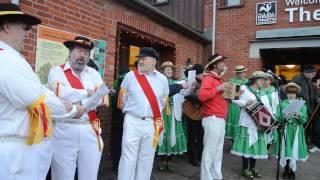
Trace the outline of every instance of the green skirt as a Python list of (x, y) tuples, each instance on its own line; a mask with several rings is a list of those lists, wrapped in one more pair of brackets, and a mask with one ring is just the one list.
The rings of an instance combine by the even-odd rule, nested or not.
[(175, 127), (176, 137), (176, 142), (175, 146), (172, 147), (171, 144), (171, 137), (172, 119), (172, 115), (168, 115), (164, 113), (163, 115), (164, 121), (164, 130), (165, 128), (163, 143), (162, 145), (158, 147), (158, 155), (169, 155), (182, 154), (186, 152), (187, 152), (187, 141), (184, 132), (183, 122), (181, 121), (176, 121), (175, 119)]
[[(285, 131), (286, 136), (285, 141), (285, 158), (287, 159), (291, 159), (293, 151), (293, 145), (295, 137), (296, 132), (299, 127), (298, 138), (298, 160), (305, 161), (308, 157), (308, 150), (306, 142), (304, 129), (302, 125), (287, 125), (286, 132)], [(278, 155), (279, 141), (276, 141), (274, 145), (274, 149), (273, 154), (277, 157)]]
[(226, 123), (226, 138), (233, 139), (239, 134), (239, 127), (240, 111), (240, 107), (233, 103), (229, 102), (228, 111), (228, 113)]
[(247, 158), (260, 159), (266, 159), (268, 158), (268, 154), (267, 145), (265, 139), (265, 133), (262, 131), (258, 130), (258, 141), (250, 147), (249, 146), (249, 137), (247, 132), (248, 128), (240, 126), (239, 130), (239, 134), (235, 137), (233, 145), (231, 151), (232, 154), (240, 156)]

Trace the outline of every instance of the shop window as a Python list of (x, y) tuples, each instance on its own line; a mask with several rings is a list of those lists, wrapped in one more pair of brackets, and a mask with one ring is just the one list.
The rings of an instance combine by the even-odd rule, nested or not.
[(169, 2), (169, 0), (154, 0), (154, 5), (159, 5), (168, 4)]
[(219, 7), (221, 8), (225, 8), (238, 7), (243, 6), (243, 0), (220, 0)]

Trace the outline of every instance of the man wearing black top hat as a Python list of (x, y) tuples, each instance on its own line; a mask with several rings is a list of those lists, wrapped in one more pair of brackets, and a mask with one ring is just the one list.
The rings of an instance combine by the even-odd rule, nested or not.
[(33, 26), (41, 23), (40, 19), (23, 13), (17, 5), (6, 3), (0, 3), (0, 95), (0, 179), (11, 180), (44, 180), (49, 168), (52, 156), (52, 120), (60, 121), (64, 118), (80, 117), (86, 111), (80, 106), (73, 106), (68, 103), (63, 103), (51, 92), (40, 83), (39, 79), (33, 71), (31, 67), (20, 53), (24, 44), (24, 40)]
[[(102, 92), (101, 96), (97, 100), (88, 110), (84, 115), (75, 121), (72, 121), (67, 118), (62, 122), (56, 123), (54, 136), (53, 151), (53, 156), (51, 168), (52, 180), (70, 180), (74, 178), (76, 166), (78, 169), (78, 180), (92, 180), (97, 179), (98, 172), (101, 156), (103, 146), (103, 142), (100, 136), (101, 131), (100, 122), (97, 116), (96, 108), (107, 103), (105, 97), (109, 92), (100, 75), (96, 70), (88, 66), (90, 51), (93, 47), (93, 43), (88, 38), (80, 36), (76, 36), (74, 40), (70, 40), (63, 43), (69, 50), (70, 54), (66, 63), (51, 69), (48, 76), (48, 82), (49, 86), (56, 95), (65, 101), (70, 102), (73, 104), (84, 104), (87, 108), (87, 104), (94, 92), (98, 93)], [(99, 91), (104, 88), (106, 90)]]
[(166, 77), (155, 69), (156, 64), (159, 59), (159, 55), (157, 51), (150, 47), (142, 47), (137, 57), (139, 60), (138, 65), (138, 69), (131, 71), (125, 75), (124, 79), (121, 84), (121, 89), (119, 95), (118, 107), (121, 108), (125, 115), (123, 127), (122, 150), (118, 173), (118, 180), (149, 180), (151, 176), (155, 152), (158, 142), (161, 142), (163, 123), (161, 115), (162, 110), (165, 108), (169, 92), (168, 82)]

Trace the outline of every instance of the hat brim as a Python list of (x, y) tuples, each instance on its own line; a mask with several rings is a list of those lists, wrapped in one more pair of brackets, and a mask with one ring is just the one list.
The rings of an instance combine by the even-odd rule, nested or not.
[(252, 80), (255, 79), (261, 79), (259, 78), (264, 79), (267, 77), (265, 76), (253, 76), (255, 77), (250, 77), (248, 78)]
[(220, 56), (216, 58), (211, 61), (205, 66), (204, 71), (205, 73), (207, 69), (210, 65), (211, 65), (215, 63), (221, 61), (225, 61), (223, 60), (227, 59), (227, 57)]
[(235, 73), (240, 73), (248, 71), (247, 70), (247, 68), (239, 70), (234, 70)]
[(294, 83), (289, 83), (283, 86), (283, 90), (286, 94), (287, 93), (287, 89), (290, 87), (294, 87), (297, 88), (297, 93), (298, 95), (301, 91), (301, 87), (298, 85)]
[(164, 65), (160, 67), (160, 69), (164, 69), (166, 67), (170, 67), (174, 69), (177, 68), (175, 66), (171, 65)]
[(0, 18), (0, 22), (8, 21), (9, 22), (16, 21), (24, 23), (30, 25), (36, 25), (41, 24), (41, 20), (38, 18), (37, 17), (26, 14), (9, 14), (7, 15), (1, 15)]
[(63, 43), (67, 48), (71, 48), (77, 46), (87, 49), (91, 50), (94, 46), (94, 45), (91, 41), (91, 45), (90, 46), (88, 45), (83, 44), (73, 41), (66, 41)]
[(142, 57), (147, 57), (156, 58), (154, 59), (158, 60), (157, 57), (155, 57), (148, 55), (144, 54), (140, 54), (136, 56), (137, 58)]

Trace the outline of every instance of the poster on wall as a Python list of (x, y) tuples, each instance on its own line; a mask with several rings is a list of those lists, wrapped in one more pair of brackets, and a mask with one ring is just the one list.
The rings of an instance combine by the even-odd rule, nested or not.
[(273, 1), (271, 2), (257, 3), (256, 6), (256, 25), (262, 25), (273, 24), (277, 23), (277, 2), (275, 1)]
[[(69, 50), (63, 45), (63, 41), (72, 40), (79, 34), (76, 34), (45, 26), (38, 26), (37, 48), (36, 50), (35, 73), (39, 76), (41, 83), (46, 84), (49, 71), (51, 67), (57, 66), (65, 63), (68, 59), (69, 54)], [(94, 43), (94, 47), (91, 52), (90, 57), (95, 63), (98, 67), (98, 70), (103, 79), (104, 75), (105, 69), (105, 51), (107, 45), (105, 41), (88, 38)]]

